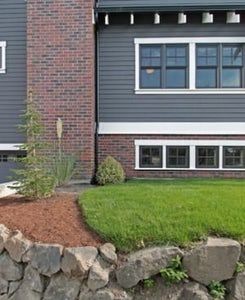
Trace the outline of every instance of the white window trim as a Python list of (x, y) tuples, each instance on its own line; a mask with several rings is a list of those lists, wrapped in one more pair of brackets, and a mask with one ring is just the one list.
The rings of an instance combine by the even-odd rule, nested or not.
[[(237, 140), (135, 140), (135, 170), (152, 171), (163, 170), (167, 170), (172, 171), (170, 170), (183, 171), (191, 170), (204, 171), (216, 171), (220, 170), (225, 171), (245, 171), (245, 168), (223, 168), (223, 147), (228, 146), (245, 146), (245, 141)], [(189, 154), (190, 164), (190, 168), (166, 168), (166, 146), (189, 146), (190, 148)], [(219, 168), (196, 168), (196, 146), (215, 146), (219, 147)], [(163, 146), (163, 151), (162, 162), (163, 160), (162, 168), (140, 168), (140, 146)]]
[(2, 54), (0, 60), (1, 58), (1, 65), (2, 67), (0, 69), (0, 74), (2, 74), (6, 73), (6, 52), (7, 42), (5, 41), (0, 41), (0, 46), (2, 50), (1, 52)]
[[(180, 38), (134, 38), (135, 48), (135, 93), (138, 94), (245, 94), (245, 88), (235, 89), (237, 88), (231, 88), (201, 89), (197, 89), (196, 86), (196, 44), (203, 43), (208, 43), (206, 44), (215, 43), (245, 43), (245, 37), (207, 37), (199, 38), (188, 37)], [(144, 89), (140, 88), (140, 45), (144, 44), (189, 44), (189, 88), (185, 89)]]

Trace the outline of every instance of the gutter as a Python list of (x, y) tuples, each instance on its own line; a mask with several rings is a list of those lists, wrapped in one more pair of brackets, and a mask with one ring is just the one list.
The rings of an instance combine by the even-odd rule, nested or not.
[(197, 12), (210, 11), (208, 12), (217, 11), (229, 11), (227, 10), (238, 11), (245, 10), (245, 6), (244, 4), (240, 5), (232, 5), (234, 4), (226, 5), (214, 5), (210, 6), (206, 5), (190, 6), (181, 6), (183, 7), (177, 6), (137, 6), (119, 7), (115, 7), (99, 5), (99, 2), (94, 10), (98, 13), (116, 13), (129, 12), (127, 13), (137, 12), (141, 13), (146, 12), (173, 12), (180, 11)]

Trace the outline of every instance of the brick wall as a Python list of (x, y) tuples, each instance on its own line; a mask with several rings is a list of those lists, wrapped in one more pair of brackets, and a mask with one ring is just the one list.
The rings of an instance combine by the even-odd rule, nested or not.
[(99, 162), (101, 162), (106, 156), (110, 155), (120, 161), (123, 166), (126, 173), (127, 177), (152, 178), (156, 178), (163, 177), (167, 178), (190, 177), (211, 177), (234, 178), (245, 178), (245, 171), (231, 171), (227, 170), (223, 171), (188, 170), (168, 171), (170, 170), (165, 171), (139, 170), (135, 170), (135, 148), (134, 141), (141, 139), (171, 139), (175, 140), (180, 139), (216, 140), (245, 140), (245, 135), (241, 136), (192, 136), (184, 136), (148, 135), (100, 135), (98, 143), (99, 143)]
[(95, 113), (94, 90), (94, 31), (92, 23), (92, 16), (93, 0), (27, 0), (28, 12), (28, 23), (27, 36), (28, 44), (27, 49), (28, 59), (27, 63), (28, 71), (28, 89), (33, 90), (38, 109), (42, 115), (43, 122), (45, 126), (45, 140), (50, 143), (48, 153), (54, 152), (54, 147), (53, 145), (56, 140), (56, 121), (60, 116), (64, 123), (64, 133), (63, 144), (66, 151), (76, 155), (78, 160), (77, 175), (84, 178), (91, 178), (94, 170), (94, 117)]

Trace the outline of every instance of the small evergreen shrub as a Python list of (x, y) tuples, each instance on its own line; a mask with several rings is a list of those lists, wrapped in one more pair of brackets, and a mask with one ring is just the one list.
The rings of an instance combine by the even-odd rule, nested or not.
[(237, 262), (236, 269), (236, 273), (241, 273), (245, 271), (245, 264), (241, 262)]
[(24, 125), (19, 126), (21, 131), (27, 136), (27, 142), (21, 146), (21, 150), (25, 151), (27, 157), (22, 157), (17, 159), (21, 166), (21, 168), (12, 171), (16, 174), (11, 178), (17, 182), (13, 188), (20, 194), (26, 197), (31, 200), (50, 197), (54, 192), (55, 185), (55, 181), (54, 177), (50, 174), (50, 170), (45, 167), (45, 157), (41, 154), (44, 149), (44, 144), (42, 141), (43, 127), (41, 123), (41, 119), (40, 115), (35, 108), (32, 97), (32, 92), (29, 92), (27, 103), (27, 108), (25, 113), (23, 116)]
[(149, 289), (154, 287), (155, 285), (155, 281), (153, 279), (149, 278), (150, 279), (145, 279), (143, 282), (145, 288)]
[(97, 172), (96, 176), (96, 180), (99, 185), (115, 184), (124, 182), (125, 180), (125, 174), (121, 164), (111, 156), (108, 156), (100, 165)]

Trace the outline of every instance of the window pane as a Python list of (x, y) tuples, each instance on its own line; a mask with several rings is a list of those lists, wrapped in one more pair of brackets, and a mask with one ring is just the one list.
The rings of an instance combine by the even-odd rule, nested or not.
[(166, 65), (169, 66), (186, 66), (186, 64), (187, 58), (186, 60), (187, 53), (186, 46), (181, 45), (177, 46), (173, 46), (171, 45), (166, 47), (167, 58), (165, 59), (167, 60)]
[(162, 147), (160, 146), (141, 146), (140, 149), (140, 167), (143, 168), (161, 168), (162, 166)]
[(141, 46), (141, 56), (146, 58), (153, 57), (160, 57), (161, 55), (161, 46)]
[(223, 46), (223, 66), (242, 66), (242, 46)]
[(209, 69), (202, 68), (197, 70), (197, 74), (196, 83), (197, 88), (216, 88), (217, 86), (217, 73), (216, 69), (209, 68)]
[(170, 168), (189, 168), (189, 147), (183, 146), (168, 146), (167, 149), (167, 167)]
[(239, 147), (235, 146), (237, 147), (224, 147), (224, 158), (223, 164), (224, 168), (245, 168), (245, 147)]
[(239, 68), (223, 68), (222, 73), (222, 87), (233, 88), (237, 88), (241, 87), (241, 69)]
[(203, 45), (199, 46), (197, 46), (197, 66), (217, 66), (217, 56), (218, 58), (217, 52), (218, 54), (217, 48), (218, 50), (217, 46)]
[(218, 168), (219, 164), (219, 147), (206, 147), (202, 146), (204, 147), (196, 147), (196, 167), (199, 168)]
[(186, 86), (186, 70), (184, 69), (167, 69), (166, 72), (166, 88), (185, 88)]
[(160, 88), (161, 86), (161, 73), (159, 69), (149, 68), (145, 69), (142, 69), (141, 72), (141, 87), (146, 88)]

